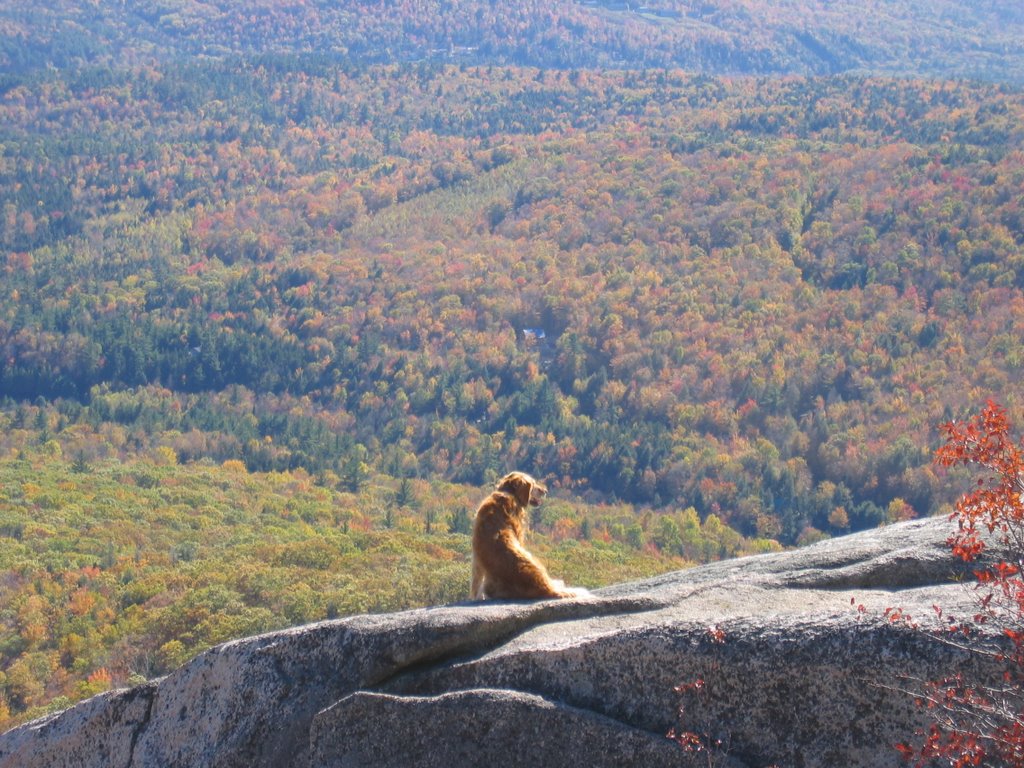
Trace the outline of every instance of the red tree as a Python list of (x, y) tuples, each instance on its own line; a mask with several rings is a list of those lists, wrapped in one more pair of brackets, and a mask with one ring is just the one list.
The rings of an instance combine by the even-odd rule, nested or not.
[(946, 640), (986, 657), (1003, 669), (998, 679), (981, 682), (956, 675), (928, 685), (920, 701), (934, 712), (934, 720), (921, 747), (898, 746), (901, 752), (918, 766), (938, 763), (960, 768), (967, 766), (1024, 766), (1024, 539), (1024, 440), (1013, 440), (1006, 410), (990, 400), (982, 412), (965, 422), (951, 422), (941, 426), (946, 442), (936, 453), (936, 462), (942, 466), (972, 465), (984, 470), (974, 489), (959, 500), (952, 518), (958, 522), (958, 532), (948, 540), (955, 556), (976, 564), (988, 549), (985, 563), (976, 567), (978, 607), (973, 617), (966, 621), (949, 621)]

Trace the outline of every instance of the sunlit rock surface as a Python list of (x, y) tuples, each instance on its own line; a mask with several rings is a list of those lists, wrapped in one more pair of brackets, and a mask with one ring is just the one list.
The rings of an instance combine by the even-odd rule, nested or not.
[[(945, 545), (952, 523), (936, 519), (899, 524), (790, 552), (733, 560), (600, 590), (592, 598), (562, 601), (465, 604), (320, 623), (225, 644), (208, 651), (166, 678), (129, 690), (108, 693), (0, 736), (0, 768), (203, 766), (218, 767), (438, 766), (530, 764), (549, 766), (707, 765), (708, 753), (688, 754), (664, 735), (674, 726), (703, 733), (720, 744), (714, 757), (722, 766), (899, 766), (893, 746), (927, 724), (926, 716), (903, 691), (905, 679), (929, 679), (974, 663), (959, 650), (884, 619), (884, 608), (897, 606), (927, 622), (936, 603), (950, 612), (971, 610), (970, 588), (955, 582), (956, 566)], [(676, 686), (704, 679), (703, 693), (682, 702)]]

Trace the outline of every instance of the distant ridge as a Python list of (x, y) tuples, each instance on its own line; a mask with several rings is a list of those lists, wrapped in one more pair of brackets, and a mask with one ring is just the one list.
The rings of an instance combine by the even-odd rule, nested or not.
[(546, 68), (680, 68), (712, 74), (790, 74), (813, 75), (856, 72), (947, 78), (971, 78), (1024, 83), (1024, 8), (1012, 0), (990, 0), (969, 5), (951, 0), (922, 3), (905, 0), (881, 0), (868, 6), (854, 1), (793, 3), (779, 0), (683, 2), (677, 0), (631, 3), (608, 0), (525, 2), (478, 0), (403, 5), (365, 1), (341, 3), (252, 3), (241, 0), (221, 0), (215, 3), (101, 0), (85, 5), (69, 0), (44, 4), (15, 0), (0, 8), (0, 72), (19, 72), (49, 66), (64, 68), (86, 64), (123, 65), (174, 58), (266, 54), (315, 54), (355, 63), (439, 61), (472, 64), (522, 65)]

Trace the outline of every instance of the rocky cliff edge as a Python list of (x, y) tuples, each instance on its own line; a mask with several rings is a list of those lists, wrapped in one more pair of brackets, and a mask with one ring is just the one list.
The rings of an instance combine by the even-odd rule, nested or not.
[[(135, 688), (106, 693), (0, 736), (0, 768), (288, 767), (521, 765), (802, 767), (821, 766), (899, 766), (893, 746), (927, 724), (926, 716), (901, 689), (911, 679), (931, 679), (976, 663), (961, 651), (883, 618), (885, 607), (898, 607), (927, 621), (937, 603), (950, 612), (971, 610), (971, 589), (957, 582), (956, 565), (945, 545), (952, 523), (930, 518), (831, 540), (801, 550), (727, 561), (601, 590), (588, 598), (557, 601), (465, 604), (328, 621), (228, 643), (209, 650), (169, 676)], [(708, 736), (713, 750), (688, 754), (664, 735), (677, 725)], [(699, 694), (680, 694), (675, 687), (705, 680)]]

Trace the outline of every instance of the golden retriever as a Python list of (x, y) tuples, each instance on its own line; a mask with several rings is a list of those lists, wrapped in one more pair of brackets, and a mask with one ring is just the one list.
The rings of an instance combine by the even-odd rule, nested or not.
[(492, 599), (526, 599), (569, 598), (588, 594), (586, 590), (565, 587), (561, 581), (551, 579), (545, 567), (523, 547), (529, 507), (539, 505), (547, 493), (546, 487), (525, 473), (513, 471), (499, 481), (495, 490), (482, 502), (475, 515), (472, 534), (472, 572), (471, 595), (473, 600)]

